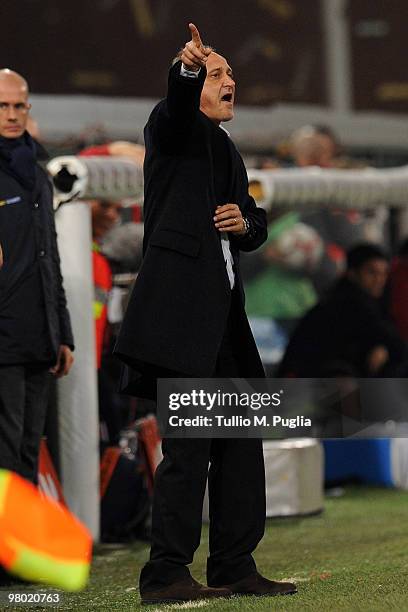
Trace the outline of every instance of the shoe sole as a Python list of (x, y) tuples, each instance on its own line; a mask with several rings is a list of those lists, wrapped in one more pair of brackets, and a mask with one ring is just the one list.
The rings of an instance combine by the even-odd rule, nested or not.
[(296, 590), (286, 591), (287, 592), (269, 593), (249, 593), (251, 592), (243, 593), (245, 592), (240, 593), (236, 592), (237, 593), (233, 593), (233, 597), (243, 597), (247, 596), (258, 597), (271, 597), (278, 596), (293, 595), (298, 593), (298, 592), (297, 588)]
[(190, 599), (186, 600), (187, 599), (177, 599), (171, 598), (161, 599), (145, 600), (141, 600), (141, 604), (144, 605), (170, 604), (177, 603), (184, 603), (191, 602), (193, 603), (199, 601), (209, 601), (215, 599), (229, 599), (233, 596), (229, 595), (224, 596), (218, 596), (202, 598), (194, 599), (195, 600)]
[(161, 599), (157, 600), (142, 600), (141, 603), (143, 605), (150, 605), (165, 604), (180, 603), (184, 603), (187, 601), (194, 601), (192, 600), (171, 599)]

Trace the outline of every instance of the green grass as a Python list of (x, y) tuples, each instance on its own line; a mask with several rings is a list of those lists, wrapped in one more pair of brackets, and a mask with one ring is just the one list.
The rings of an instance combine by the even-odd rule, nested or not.
[[(390, 489), (364, 488), (348, 488), (343, 497), (326, 499), (324, 513), (317, 516), (299, 519), (268, 520), (265, 536), (255, 554), (259, 570), (268, 577), (280, 580), (295, 580), (298, 585), (298, 595), (270, 598), (238, 598), (213, 602), (202, 602), (202, 612), (290, 610), (305, 610), (322, 611), (343, 610), (348, 612), (361, 611), (408, 610), (408, 493)], [(138, 574), (148, 555), (148, 546), (141, 544), (125, 547), (99, 546), (95, 552), (90, 583), (87, 589), (78, 594), (64, 594), (64, 604), (57, 610), (98, 610), (132, 612), (142, 609), (146, 611), (186, 609), (179, 606), (141, 606), (137, 586)], [(204, 526), (202, 541), (191, 570), (195, 578), (204, 582), (208, 531)]]

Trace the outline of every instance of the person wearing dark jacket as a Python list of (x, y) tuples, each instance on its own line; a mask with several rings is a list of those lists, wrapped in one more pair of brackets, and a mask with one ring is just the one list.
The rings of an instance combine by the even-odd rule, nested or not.
[(392, 317), (401, 337), (408, 343), (408, 240), (405, 238), (399, 249), (397, 256), (393, 258), (391, 265), (390, 276), (390, 309)]
[[(231, 69), (224, 58), (202, 44), (197, 28), (190, 24), (192, 39), (186, 44), (169, 73), (167, 97), (153, 109), (145, 129), (145, 222), (144, 259), (124, 319), (115, 351), (131, 368), (126, 382), (133, 393), (153, 397), (157, 377), (167, 375), (199, 377), (263, 377), (264, 373), (243, 306), (244, 299), (239, 266), (239, 252), (255, 250), (267, 237), (265, 212), (258, 208), (248, 193), (248, 180), (242, 159), (220, 122), (232, 119), (235, 87)], [(265, 481), (261, 439), (168, 439), (162, 444), (163, 460), (156, 470), (152, 525), (151, 552), (140, 578), (140, 591), (144, 604), (226, 596), (236, 593), (263, 595), (283, 594), (296, 591), (294, 585), (270, 581), (258, 574), (252, 553), (263, 535), (265, 519)], [(200, 541), (203, 502), (209, 463), (210, 532), (206, 587), (196, 582), (187, 568)]]
[(73, 339), (62, 281), (54, 221), (52, 188), (46, 174), (37, 162), (46, 157), (45, 151), (26, 131), (29, 107), (27, 83), (19, 74), (4, 68), (0, 73), (0, 242), (3, 253), (3, 264), (0, 270), (0, 467), (14, 471), (33, 482), (37, 482), (38, 457), (41, 438), (43, 433), (51, 374), (58, 377), (67, 374), (72, 364)]
[(370, 377), (383, 377), (406, 376), (407, 356), (406, 344), (399, 335), (391, 320), (387, 318), (383, 312), (381, 301), (387, 280), (389, 265), (386, 256), (380, 247), (370, 244), (360, 244), (350, 250), (347, 255), (347, 270), (345, 276), (339, 280), (323, 299), (302, 318), (290, 341), (277, 375), (309, 378), (337, 376)]

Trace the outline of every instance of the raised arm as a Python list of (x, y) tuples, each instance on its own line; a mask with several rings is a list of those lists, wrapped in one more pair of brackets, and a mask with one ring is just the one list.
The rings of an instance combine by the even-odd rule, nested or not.
[(159, 139), (176, 136), (187, 135), (199, 110), (201, 93), (206, 76), (206, 64), (207, 58), (212, 49), (204, 46), (201, 40), (200, 33), (194, 24), (189, 23), (191, 38), (184, 46), (178, 55), (179, 59), (170, 69), (168, 81), (168, 89), (166, 98), (156, 109), (153, 116), (155, 120), (155, 134)]

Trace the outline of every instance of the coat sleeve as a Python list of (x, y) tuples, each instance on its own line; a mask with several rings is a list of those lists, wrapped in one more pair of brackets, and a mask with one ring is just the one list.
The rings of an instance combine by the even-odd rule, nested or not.
[(180, 142), (189, 137), (197, 115), (199, 111), (201, 93), (206, 76), (206, 72), (204, 68), (199, 71), (197, 78), (186, 77), (180, 74), (181, 64), (180, 60), (169, 71), (167, 96), (154, 110), (149, 121), (152, 127), (153, 138), (156, 144), (164, 146), (167, 148), (172, 148), (180, 144)]
[(249, 252), (257, 249), (267, 240), (267, 222), (265, 210), (257, 206), (253, 198), (249, 194), (247, 200), (241, 208), (242, 215), (247, 219), (249, 226), (249, 231), (243, 236), (231, 236), (235, 246), (242, 251)]
[[(67, 345), (74, 351), (74, 342), (70, 318), (64, 289), (63, 285), (63, 281), (60, 269), (60, 264), (58, 250), (56, 246), (56, 271), (58, 282), (58, 311), (60, 330), (60, 344)], [(55, 242), (56, 240), (56, 233), (55, 235)]]
[(258, 249), (266, 240), (268, 235), (267, 226), (267, 216), (265, 210), (257, 206), (254, 199), (248, 192), (249, 187), (246, 169), (243, 161), (240, 155), (238, 155), (240, 170), (241, 191), (240, 206), (242, 216), (247, 219), (249, 226), (249, 231), (243, 236), (235, 236), (230, 233), (230, 238), (236, 248), (242, 251), (248, 252)]

